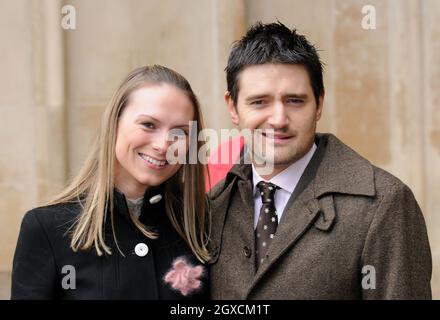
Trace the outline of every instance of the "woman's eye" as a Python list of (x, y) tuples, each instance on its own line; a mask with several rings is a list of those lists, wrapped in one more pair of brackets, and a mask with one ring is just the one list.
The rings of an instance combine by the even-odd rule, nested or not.
[(150, 122), (146, 122), (141, 124), (146, 128), (150, 129), (154, 129), (154, 124)]
[(172, 129), (171, 131), (170, 129), (169, 135), (173, 137), (186, 137), (188, 134), (188, 132), (182, 129)]

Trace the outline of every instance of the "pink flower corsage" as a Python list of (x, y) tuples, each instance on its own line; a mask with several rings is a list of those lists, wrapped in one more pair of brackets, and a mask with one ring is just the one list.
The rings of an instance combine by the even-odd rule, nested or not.
[(172, 286), (176, 290), (180, 291), (183, 296), (186, 296), (191, 293), (200, 289), (202, 285), (200, 278), (204, 275), (204, 267), (199, 265), (200, 266), (194, 266), (190, 264), (183, 258), (179, 256), (173, 263), (173, 268), (164, 276), (164, 281)]

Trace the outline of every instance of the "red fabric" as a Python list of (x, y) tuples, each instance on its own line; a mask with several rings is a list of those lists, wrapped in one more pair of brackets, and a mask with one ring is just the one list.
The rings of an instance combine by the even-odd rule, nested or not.
[(211, 153), (208, 160), (208, 164), (209, 176), (207, 174), (206, 181), (206, 191), (208, 191), (226, 176), (227, 173), (232, 167), (239, 158), (242, 150), (244, 146), (244, 140), (242, 136), (238, 136), (238, 137), (231, 139), (220, 144), (216, 151)]

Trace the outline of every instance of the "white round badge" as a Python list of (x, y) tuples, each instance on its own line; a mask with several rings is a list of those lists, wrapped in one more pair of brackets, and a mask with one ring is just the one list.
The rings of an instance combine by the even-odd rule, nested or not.
[(147, 255), (149, 251), (149, 250), (148, 246), (144, 243), (138, 243), (135, 247), (135, 254), (140, 257), (143, 257)]
[(154, 204), (158, 202), (162, 199), (162, 197), (159, 193), (159, 195), (156, 195), (150, 198), (149, 201), (152, 204)]

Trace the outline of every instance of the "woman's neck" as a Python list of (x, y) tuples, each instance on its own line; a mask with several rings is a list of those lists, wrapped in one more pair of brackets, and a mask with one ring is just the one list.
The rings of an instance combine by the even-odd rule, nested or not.
[(132, 188), (128, 188), (123, 186), (117, 185), (116, 187), (119, 191), (123, 193), (127, 199), (136, 200), (143, 197), (145, 190), (140, 190)]
[(116, 182), (115, 185), (116, 188), (125, 195), (126, 198), (129, 199), (135, 200), (143, 197), (147, 188), (145, 187), (141, 187), (133, 185), (134, 184)]
[(132, 177), (128, 175), (122, 170), (116, 170), (115, 179), (115, 186), (118, 190), (124, 194), (126, 198), (131, 199), (138, 199), (144, 196), (146, 190), (147, 190), (148, 186), (139, 183)]

